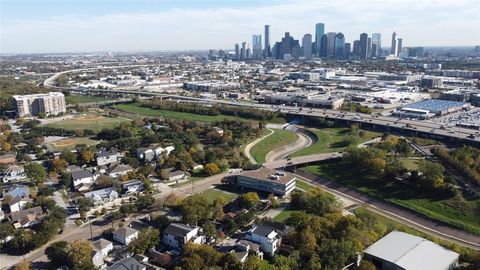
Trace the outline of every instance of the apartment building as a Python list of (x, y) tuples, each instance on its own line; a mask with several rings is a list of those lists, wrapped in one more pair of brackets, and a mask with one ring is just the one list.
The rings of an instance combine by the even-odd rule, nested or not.
[(16, 109), (17, 115), (20, 117), (31, 115), (32, 116), (37, 116), (41, 113), (44, 113), (46, 116), (51, 115), (56, 115), (66, 112), (66, 104), (64, 94), (60, 92), (51, 92), (44, 94), (22, 95), (13, 95), (13, 102)]

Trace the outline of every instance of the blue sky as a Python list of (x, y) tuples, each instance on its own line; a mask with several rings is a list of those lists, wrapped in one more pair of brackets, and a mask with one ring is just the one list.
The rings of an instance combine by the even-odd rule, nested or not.
[(60, 52), (174, 50), (221, 48), (233, 48), (234, 43), (244, 41), (251, 42), (251, 34), (263, 34), (263, 24), (271, 24), (272, 40), (279, 40), (286, 30), (299, 40), (306, 33), (313, 33), (315, 23), (324, 22), (328, 32), (344, 32), (348, 43), (358, 38), (360, 33), (381, 32), (384, 48), (389, 46), (391, 32), (396, 31), (404, 40), (404, 46), (419, 46), (480, 45), (480, 0), (302, 0), (263, 1), (243, 0), (188, 1), (184, 0), (59, 0), (52, 1), (34, 0), (0, 0), (0, 53)]

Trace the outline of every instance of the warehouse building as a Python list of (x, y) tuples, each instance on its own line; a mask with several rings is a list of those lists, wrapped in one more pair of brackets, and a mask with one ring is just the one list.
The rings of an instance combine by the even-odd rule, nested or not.
[(273, 104), (282, 104), (298, 106), (313, 107), (317, 107), (331, 109), (339, 109), (342, 105), (344, 101), (344, 98), (332, 96), (315, 91), (295, 91), (297, 92), (279, 93), (275, 93), (271, 95), (265, 96), (265, 102)]
[(470, 104), (463, 102), (446, 100), (432, 99), (428, 99), (417, 102), (409, 104), (397, 110), (392, 114), (395, 116), (412, 118), (427, 119), (434, 116), (439, 116), (464, 110), (470, 108)]
[(269, 193), (272, 193), (279, 196), (283, 196), (287, 195), (295, 189), (296, 185), (296, 177), (290, 173), (282, 171), (278, 171), (266, 168), (261, 168), (257, 170), (246, 171), (236, 177), (236, 184), (240, 187), (257, 190)]
[(192, 91), (207, 92), (211, 92), (228, 91), (238, 89), (242, 89), (242, 84), (238, 83), (230, 82), (226, 82), (214, 81), (212, 82), (187, 82), (183, 83), (183, 89), (185, 90)]
[(436, 244), (423, 238), (397, 231), (393, 231), (364, 250), (364, 254), (363, 259), (370, 261), (380, 270), (424, 270), (422, 269), (449, 270), (453, 269), (458, 265), (459, 254)]

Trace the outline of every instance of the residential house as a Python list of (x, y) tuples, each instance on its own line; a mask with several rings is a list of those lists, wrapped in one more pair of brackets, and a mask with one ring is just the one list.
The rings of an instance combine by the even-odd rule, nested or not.
[(102, 166), (110, 164), (118, 161), (121, 159), (122, 155), (120, 152), (115, 151), (111, 151), (101, 150), (96, 155), (96, 161), (98, 166)]
[(235, 248), (231, 251), (237, 258), (241, 263), (245, 262), (245, 261), (250, 254), (255, 254), (255, 255), (260, 257), (260, 259), (263, 259), (263, 253), (260, 249), (260, 245), (257, 244), (253, 242), (245, 240), (240, 240), (237, 244)]
[(42, 208), (39, 206), (31, 208), (11, 213), (10, 218), (11, 222), (15, 228), (24, 228), (29, 227), (36, 224), (40, 221), (40, 217), (43, 213)]
[(28, 202), (31, 202), (31, 199), (27, 198), (18, 197), (14, 197), (9, 203), (10, 212), (15, 212), (23, 210)]
[(11, 181), (15, 181), (22, 180), (27, 178), (24, 168), (22, 165), (8, 164), (2, 175), (2, 179), (3, 183), (7, 183)]
[(90, 199), (92, 200), (95, 206), (100, 206), (105, 204), (106, 203), (115, 201), (115, 199), (117, 199), (119, 195), (115, 189), (115, 188), (111, 187), (109, 188), (108, 188), (92, 191), (84, 194), (85, 198)]
[(131, 180), (123, 183), (122, 184), (122, 189), (124, 193), (128, 194), (140, 192), (144, 190), (144, 186), (141, 180)]
[(272, 256), (273, 256), (276, 251), (280, 245), (282, 239), (280, 235), (273, 227), (263, 224), (254, 224), (250, 230), (246, 234), (245, 239), (259, 244), (262, 251)]
[(191, 169), (195, 171), (196, 170), (200, 170), (204, 168), (205, 167), (201, 164), (193, 163), (191, 167)]
[(16, 161), (16, 154), (12, 153), (5, 153), (7, 154), (0, 155), (0, 164), (14, 164)]
[(25, 198), (29, 197), (30, 193), (28, 186), (24, 185), (15, 185), (4, 191), (4, 197), (8, 195), (12, 197), (13, 198), (18, 197)]
[(187, 242), (191, 241), (194, 243), (201, 244), (205, 242), (205, 237), (199, 233), (201, 233), (200, 228), (196, 226), (194, 227), (185, 224), (179, 223), (172, 223), (163, 231), (162, 238), (162, 243), (172, 248), (182, 248)]
[(146, 266), (134, 258), (132, 257), (127, 257), (129, 258), (125, 258), (117, 262), (111, 266), (106, 269), (108, 270), (146, 270)]
[(168, 174), (168, 180), (171, 181), (175, 181), (180, 180), (186, 178), (188, 178), (188, 175), (184, 172), (180, 170), (171, 170)]
[(107, 174), (108, 172), (108, 176), (115, 178), (125, 175), (132, 171), (133, 171), (133, 169), (130, 165), (117, 163), (119, 164), (114, 164), (108, 168)]
[(103, 268), (105, 265), (104, 259), (113, 249), (113, 243), (105, 239), (101, 238), (100, 239), (93, 242), (93, 258), (92, 258), (94, 266), (98, 268)]
[(73, 183), (74, 188), (77, 189), (82, 184), (87, 185), (89, 186), (93, 184), (94, 180), (93, 174), (90, 171), (82, 169), (80, 170), (76, 170), (71, 172), (71, 175)]
[(137, 157), (145, 162), (150, 162), (154, 160), (156, 156), (154, 151), (152, 149), (148, 148), (138, 148), (137, 147), (136, 152)]
[(138, 238), (139, 232), (139, 231), (129, 227), (123, 227), (113, 232), (113, 239), (118, 242), (123, 243), (121, 244), (127, 245), (132, 241), (137, 238)]

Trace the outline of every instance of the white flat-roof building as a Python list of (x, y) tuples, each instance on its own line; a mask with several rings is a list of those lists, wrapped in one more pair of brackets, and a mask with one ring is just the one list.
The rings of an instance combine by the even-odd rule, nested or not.
[(28, 115), (34, 116), (38, 116), (40, 113), (44, 113), (46, 116), (51, 115), (56, 115), (66, 112), (66, 104), (64, 94), (60, 92), (51, 92), (44, 94), (22, 95), (13, 95), (13, 101), (16, 108), (17, 114), (20, 117)]
[(457, 266), (459, 258), (459, 254), (436, 244), (423, 238), (397, 231), (393, 231), (370, 246), (364, 252), (364, 258), (372, 262), (380, 270), (424, 270), (428, 269), (435, 270), (449, 270), (453, 269)]

